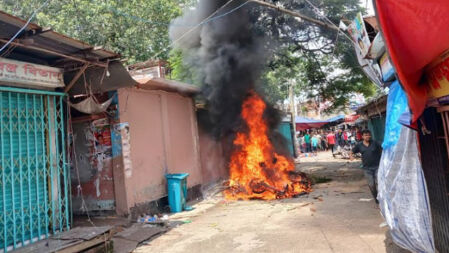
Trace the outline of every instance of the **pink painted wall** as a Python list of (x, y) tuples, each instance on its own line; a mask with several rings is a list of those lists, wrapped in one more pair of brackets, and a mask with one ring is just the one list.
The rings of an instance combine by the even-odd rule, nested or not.
[(224, 179), (228, 178), (228, 171), (225, 157), (221, 142), (215, 140), (207, 133), (200, 128), (199, 127), (199, 132), (200, 152), (202, 173), (203, 181), (203, 185), (206, 186), (217, 182)]
[(130, 174), (114, 174), (123, 178), (126, 195), (126, 201), (118, 200), (117, 203), (126, 203), (128, 210), (135, 205), (152, 201), (166, 196), (166, 181), (164, 175), (168, 173), (177, 173), (182, 172), (189, 173), (188, 188), (202, 183), (198, 141), (198, 133), (192, 98), (179, 95), (175, 93), (169, 93), (161, 91), (152, 91), (135, 88), (126, 88), (118, 90), (120, 114), (120, 122), (129, 122), (132, 169)]

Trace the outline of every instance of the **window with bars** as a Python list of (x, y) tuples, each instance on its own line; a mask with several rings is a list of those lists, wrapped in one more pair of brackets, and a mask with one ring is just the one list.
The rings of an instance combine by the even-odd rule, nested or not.
[(58, 232), (69, 229), (70, 205), (70, 183), (67, 163), (65, 142), (66, 142), (63, 93), (5, 87), (0, 87), (0, 194), (0, 247), (6, 252), (49, 236)]

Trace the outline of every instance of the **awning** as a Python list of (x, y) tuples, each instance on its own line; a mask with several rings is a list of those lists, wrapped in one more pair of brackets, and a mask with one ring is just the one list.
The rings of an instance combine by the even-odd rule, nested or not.
[(296, 122), (296, 130), (305, 130), (313, 128), (318, 128), (328, 123), (329, 122), (323, 121), (315, 120), (303, 117), (297, 116), (296, 119), (295, 124)]
[(297, 116), (295, 120), (296, 126), (296, 130), (301, 130), (301, 131), (314, 128), (319, 128), (329, 123), (336, 122), (345, 118), (345, 116), (343, 115), (339, 115), (325, 120), (316, 120), (304, 117)]
[[(99, 47), (93, 46), (81, 41), (39, 26), (30, 22), (24, 29), (24, 30), (9, 46), (7, 52), (3, 57), (6, 58), (63, 69), (64, 69), (64, 81), (65, 85), (69, 85), (80, 70), (87, 64), (89, 64), (83, 75), (81, 75), (69, 90), (69, 94), (74, 95), (105, 92), (118, 89), (119, 88), (133, 86), (137, 84), (131, 77), (129, 73), (120, 60), (120, 54)], [(22, 28), (27, 22), (27, 21), (11, 15), (0, 10), (0, 47), (2, 46)], [(86, 86), (90, 88), (88, 92)]]
[(344, 119), (344, 121), (349, 123), (350, 122), (355, 122), (360, 116), (361, 115), (356, 115), (357, 114), (353, 115), (346, 115)]
[(419, 117), (425, 108), (427, 100), (427, 85), (423, 83), (422, 79), (423, 69), (436, 58), (449, 48), (449, 31), (447, 28), (449, 24), (449, 1), (445, 0), (375, 0), (376, 10), (376, 14), (379, 20), (387, 49), (402, 85), (407, 94), (410, 108), (411, 109), (414, 123)]

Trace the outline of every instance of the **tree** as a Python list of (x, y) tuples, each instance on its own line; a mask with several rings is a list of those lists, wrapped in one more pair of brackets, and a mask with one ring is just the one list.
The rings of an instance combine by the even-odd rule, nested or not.
[(199, 76), (197, 70), (185, 62), (186, 56), (183, 54), (187, 53), (179, 49), (173, 49), (169, 55), (169, 59), (170, 73), (169, 78), (174, 80), (178, 80), (183, 82), (200, 86)]
[[(56, 31), (86, 42), (92, 45), (101, 46), (107, 49), (120, 53), (127, 59), (129, 64), (154, 58), (167, 60), (170, 49), (170, 43), (168, 35), (168, 26), (171, 21), (182, 13), (182, 9), (191, 4), (194, 0), (65, 0), (52, 0), (41, 10), (33, 21), (44, 27), (50, 27)], [(47, 0), (0, 0), (0, 9), (27, 20), (34, 11)]]
[[(339, 34), (334, 30), (298, 20), (298, 19), (264, 7), (252, 8), (255, 25), (268, 37), (267, 49), (271, 49), (274, 56), (269, 63), (266, 76), (277, 77), (268, 79), (264, 86), (267, 94), (273, 94), (274, 86), (284, 85), (286, 78), (281, 78), (285, 68), (292, 69), (292, 65), (300, 64), (301, 68), (297, 69), (298, 80), (301, 84), (296, 91), (298, 96), (318, 97), (322, 100), (332, 101), (333, 105), (331, 109), (340, 109), (346, 105), (350, 96), (355, 92), (363, 94), (367, 97), (374, 95), (376, 91), (374, 84), (365, 76), (359, 65), (351, 42), (341, 34)], [(271, 2), (281, 5), (288, 9), (296, 11), (327, 23), (331, 22), (338, 25), (341, 20), (352, 20), (357, 13), (365, 11), (359, 5), (359, 0), (330, 0), (326, 1), (314, 0), (271, 0)], [(285, 92), (278, 98), (286, 99)], [(275, 46), (271, 45), (271, 41), (275, 41)]]
[[(269, 101), (273, 103), (285, 101), (288, 95), (288, 87), (291, 82), (296, 83), (295, 88), (296, 96), (333, 102), (330, 110), (338, 110), (344, 108), (353, 93), (361, 93), (367, 97), (374, 95), (376, 91), (375, 86), (363, 73), (358, 63), (352, 44), (343, 34), (339, 34), (334, 30), (303, 21), (275, 10), (253, 4), (247, 7), (251, 14), (251, 20), (256, 33), (265, 34), (265, 47), (271, 57), (263, 74), (261, 80), (260, 92), (264, 93)], [(358, 12), (363, 12), (358, 0), (267, 0), (273, 3), (322, 21), (327, 23), (332, 22), (338, 25), (343, 18), (348, 24)], [(189, 57), (184, 57), (181, 52), (176, 52), (171, 59), (174, 73), (183, 73), (171, 76), (175, 79), (187, 82), (192, 80), (190, 73), (198, 73), (195, 65), (187, 62)], [(315, 6), (310, 6), (309, 1)], [(327, 17), (326, 21), (323, 16)]]

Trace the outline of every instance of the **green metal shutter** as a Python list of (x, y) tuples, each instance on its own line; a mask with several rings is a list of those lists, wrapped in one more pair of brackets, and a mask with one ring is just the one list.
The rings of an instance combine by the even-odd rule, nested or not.
[(296, 156), (295, 155), (294, 150), (293, 140), (294, 141), (292, 138), (291, 124), (288, 122), (281, 122), (279, 126), (279, 130), (281, 134), (285, 137), (286, 141), (287, 141), (288, 149), (292, 157)]
[(368, 121), (368, 129), (371, 131), (373, 139), (380, 143), (382, 143), (384, 138), (385, 126), (385, 120), (386, 120), (385, 116), (383, 116), (379, 117), (373, 118)]
[(1, 161), (0, 168), (1, 172), (0, 185), (0, 243), (5, 252), (47, 237), (51, 234), (69, 228), (69, 183), (65, 151), (65, 138), (63, 93), (3, 87), (0, 87), (0, 149)]

